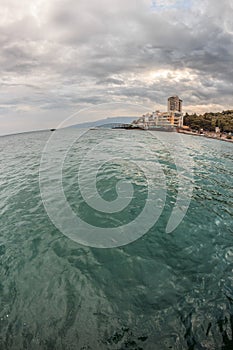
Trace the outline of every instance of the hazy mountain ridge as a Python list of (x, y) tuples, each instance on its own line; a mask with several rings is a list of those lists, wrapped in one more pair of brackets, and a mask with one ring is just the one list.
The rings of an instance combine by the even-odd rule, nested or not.
[(73, 128), (87, 128), (96, 127), (109, 124), (117, 124), (117, 123), (121, 124), (121, 123), (125, 124), (130, 123), (134, 120), (138, 118), (139, 117), (133, 116), (135, 117), (129, 117), (126, 116), (122, 117), (112, 117), (99, 120), (91, 122), (87, 122), (78, 124), (76, 124), (68, 127)]

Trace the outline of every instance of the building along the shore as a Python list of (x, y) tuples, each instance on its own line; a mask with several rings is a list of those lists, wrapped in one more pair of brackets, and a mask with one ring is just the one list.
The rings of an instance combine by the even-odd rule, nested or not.
[(169, 128), (173, 127), (177, 128), (182, 128), (183, 126), (182, 100), (177, 96), (173, 96), (168, 98), (168, 111), (166, 112), (155, 111), (155, 112), (145, 114), (137, 120), (133, 122), (134, 125), (144, 129), (147, 128), (153, 128), (160, 127)]
[(176, 95), (174, 96), (172, 96), (168, 98), (168, 112), (178, 112), (182, 113), (182, 105), (183, 101)]

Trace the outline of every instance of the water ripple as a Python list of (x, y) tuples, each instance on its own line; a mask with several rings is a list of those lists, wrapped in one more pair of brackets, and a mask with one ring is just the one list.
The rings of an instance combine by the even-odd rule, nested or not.
[[(38, 175), (41, 152), (50, 134), (46, 132), (0, 137), (0, 188), (0, 200), (1, 233), (0, 240), (0, 349), (57, 349), (113, 349), (159, 349), (233, 349), (233, 231), (232, 227), (233, 207), (233, 159), (232, 144), (199, 138), (187, 138), (188, 151), (195, 161), (195, 180), (193, 197), (185, 219), (172, 234), (164, 234), (166, 225), (177, 195), (176, 170), (172, 162), (169, 150), (162, 151), (158, 141), (152, 142), (145, 132), (145, 143), (158, 157), (167, 180), (167, 198), (164, 210), (155, 227), (139, 240), (125, 247), (105, 250), (83, 247), (63, 236), (51, 223), (44, 209), (40, 196)], [(130, 207), (119, 215), (106, 217), (85, 205), (77, 185), (77, 170), (82, 154), (104, 135), (100, 131), (88, 134), (86, 144), (76, 143), (70, 151), (64, 165), (64, 191), (74, 211), (97, 225), (105, 225), (107, 221), (114, 227), (131, 220), (143, 207), (147, 193), (142, 174), (135, 168), (133, 182), (136, 191)], [(99, 170), (98, 184), (101, 194), (106, 200), (113, 200), (115, 196), (115, 172), (128, 176), (127, 169), (120, 167), (115, 163)], [(59, 131), (62, 151), (63, 140), (76, 130)], [(53, 181), (57, 176), (55, 166), (50, 164), (54, 176), (47, 181)], [(122, 137), (120, 131), (113, 134)], [(141, 148), (132, 150), (137, 154)], [(133, 138), (138, 134), (132, 132)]]

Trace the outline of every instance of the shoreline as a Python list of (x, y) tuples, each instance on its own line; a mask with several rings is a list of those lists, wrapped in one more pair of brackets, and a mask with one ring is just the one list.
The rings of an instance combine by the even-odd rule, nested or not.
[(225, 135), (221, 137), (219, 136), (215, 133), (209, 134), (211, 133), (207, 134), (208, 133), (204, 134), (200, 134), (190, 131), (182, 130), (178, 130), (178, 134), (179, 133), (195, 136), (203, 137), (216, 140), (228, 142), (233, 143), (233, 138), (231, 139), (227, 139)]

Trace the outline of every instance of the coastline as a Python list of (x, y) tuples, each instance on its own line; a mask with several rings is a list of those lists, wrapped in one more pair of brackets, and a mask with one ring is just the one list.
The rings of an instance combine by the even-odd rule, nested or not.
[(204, 134), (197, 133), (190, 131), (182, 130), (178, 130), (178, 133), (180, 133), (194, 136), (198, 136), (212, 139), (222, 141), (233, 143), (233, 138), (231, 139), (227, 139), (226, 136), (228, 135), (222, 135), (222, 137), (221, 138), (218, 134), (209, 132), (207, 133), (202, 133)]

